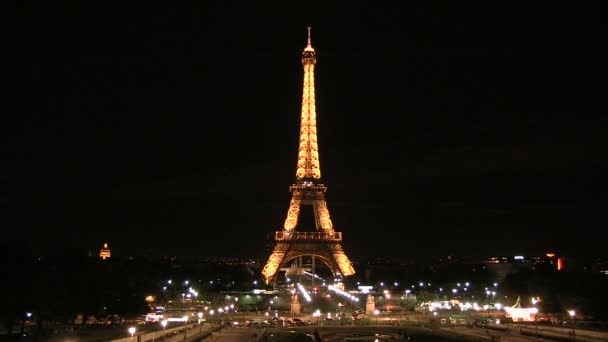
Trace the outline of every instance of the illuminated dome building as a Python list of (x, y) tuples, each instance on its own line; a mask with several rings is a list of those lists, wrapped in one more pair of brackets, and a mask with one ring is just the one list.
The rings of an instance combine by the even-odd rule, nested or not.
[(104, 243), (103, 247), (100, 251), (99, 256), (102, 260), (108, 259), (111, 257), (111, 253), (107, 243)]

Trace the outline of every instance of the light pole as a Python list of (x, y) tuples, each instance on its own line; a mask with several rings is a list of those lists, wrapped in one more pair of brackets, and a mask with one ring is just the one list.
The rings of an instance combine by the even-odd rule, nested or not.
[(572, 320), (572, 337), (576, 342), (576, 339), (574, 331), (576, 320), (576, 311), (572, 310), (568, 310), (568, 315), (570, 315), (570, 319)]
[(187, 338), (187, 325), (188, 317), (187, 315), (183, 317), (184, 323), (184, 340), (188, 339)]
[(161, 320), (161, 325), (163, 328), (163, 339), (164, 341), (164, 336), (166, 336), (166, 327), (168, 322), (167, 320), (163, 320), (162, 322)]
[(133, 340), (134, 334), (136, 332), (136, 328), (134, 327), (130, 327), (128, 330), (128, 331), (131, 335), (131, 340)]
[(198, 316), (199, 332), (200, 333), (202, 333), (202, 326), (201, 322), (203, 315), (203, 313), (202, 312), (198, 312), (197, 316)]

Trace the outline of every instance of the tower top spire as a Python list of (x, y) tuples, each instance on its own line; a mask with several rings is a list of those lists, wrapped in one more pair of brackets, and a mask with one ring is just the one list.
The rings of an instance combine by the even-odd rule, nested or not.
[(307, 45), (311, 47), (311, 27), (309, 26), (307, 27), (308, 31), (308, 38), (307, 43), (308, 43)]
[(316, 53), (311, 44), (311, 27), (308, 27), (308, 44), (302, 54), (302, 61), (304, 68), (304, 77), (302, 103), (300, 140), (298, 156), (298, 160), (296, 176), (298, 182), (316, 180), (320, 180), (321, 176), (319, 162), (317, 136), (315, 98), (314, 77), (314, 67), (316, 63)]
[(305, 54), (306, 52), (310, 52), (314, 53), (315, 51), (311, 44), (311, 27), (309, 26), (306, 28), (308, 29), (307, 44), (306, 48), (304, 50)]

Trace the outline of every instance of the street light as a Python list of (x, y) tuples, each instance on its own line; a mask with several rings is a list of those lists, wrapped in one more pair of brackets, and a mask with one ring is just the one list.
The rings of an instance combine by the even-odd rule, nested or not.
[(568, 310), (568, 314), (572, 320), (572, 335), (573, 337), (575, 333), (574, 331), (576, 320), (576, 311), (572, 310)]
[(136, 328), (134, 327), (130, 327), (128, 330), (128, 331), (131, 335), (131, 339), (133, 340), (134, 333), (136, 332)]
[(568, 313), (571, 319), (572, 319), (572, 323), (573, 325), (575, 324), (576, 314), (575, 310), (571, 310), (573, 309), (569, 310), (568, 309)]
[(163, 328), (163, 335), (166, 335), (166, 327), (168, 323), (168, 321), (166, 320), (164, 320), (160, 322)]
[(183, 316), (184, 326), (184, 339), (188, 338), (187, 337), (187, 326), (188, 316), (186, 315), (187, 316)]

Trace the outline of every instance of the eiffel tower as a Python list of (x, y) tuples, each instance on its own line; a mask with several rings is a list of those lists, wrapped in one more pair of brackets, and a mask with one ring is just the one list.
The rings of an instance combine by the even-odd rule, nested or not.
[[(314, 67), (316, 63), (316, 53), (311, 44), (310, 26), (308, 29), (308, 43), (302, 54), (302, 61), (304, 68), (304, 75), (299, 148), (296, 175), (296, 183), (289, 188), (292, 195), (286, 219), (282, 230), (275, 232), (275, 247), (262, 271), (264, 277), (267, 284), (274, 281), (280, 268), (285, 266), (290, 261), (300, 259), (304, 256), (313, 256), (313, 262), (316, 258), (329, 267), (334, 276), (348, 276), (356, 273), (353, 268), (341, 245), (342, 233), (334, 230), (325, 199), (326, 186), (321, 183), (321, 175), (318, 150), (316, 120), (314, 81)], [(298, 232), (297, 228), (301, 205), (312, 206), (314, 214), (316, 232)]]

